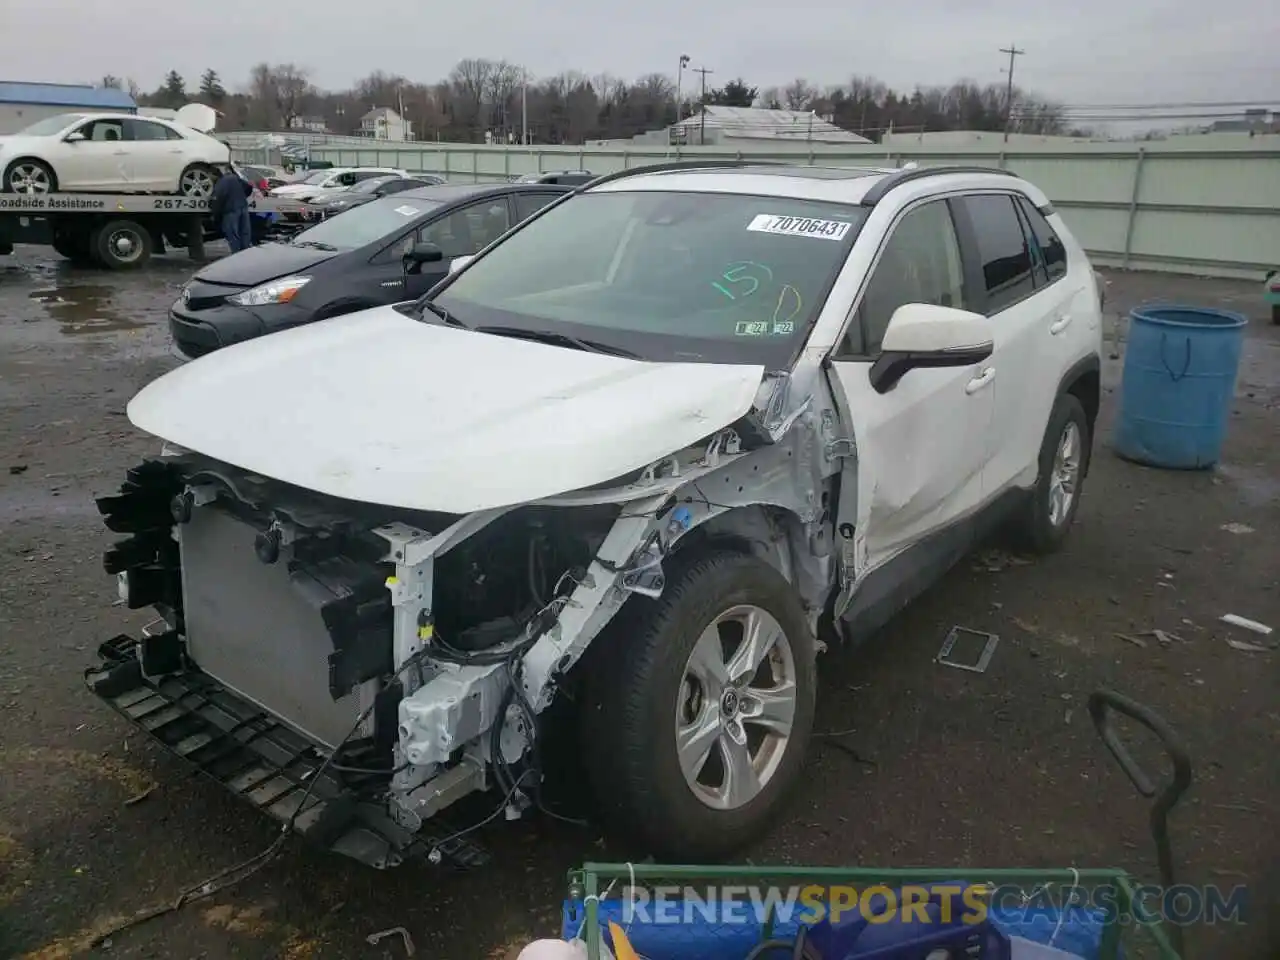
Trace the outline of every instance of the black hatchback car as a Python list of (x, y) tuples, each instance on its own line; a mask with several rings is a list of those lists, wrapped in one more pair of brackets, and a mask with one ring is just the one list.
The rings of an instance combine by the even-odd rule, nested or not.
[(240, 251), (206, 266), (189, 281), (170, 311), (170, 328), (176, 350), (186, 358), (196, 358), (216, 349), (291, 327), (378, 306), (417, 298), (444, 277), (453, 258), (474, 254), (540, 208), (573, 189), (566, 184), (436, 185), (397, 193), (352, 208), (299, 233), (286, 243), (267, 243)]

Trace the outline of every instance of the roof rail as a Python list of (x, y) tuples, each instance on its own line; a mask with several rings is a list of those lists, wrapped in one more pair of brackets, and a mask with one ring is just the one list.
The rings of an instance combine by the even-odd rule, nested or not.
[(763, 166), (783, 166), (780, 162), (761, 160), (682, 160), (651, 164), (622, 170), (602, 175), (580, 186), (577, 192), (581, 192), (602, 184), (636, 175), (688, 170), (711, 169), (728, 169)]
[(970, 166), (938, 166), (936, 167), (917, 167), (902, 169), (885, 177), (873, 185), (862, 198), (860, 205), (869, 207), (874, 206), (892, 190), (904, 184), (935, 175), (979, 173), (1012, 176), (1017, 175), (1001, 168)]

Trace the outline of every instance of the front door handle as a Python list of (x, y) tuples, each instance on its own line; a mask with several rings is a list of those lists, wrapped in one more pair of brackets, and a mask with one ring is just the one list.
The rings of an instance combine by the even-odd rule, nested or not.
[(965, 391), (967, 395), (972, 395), (983, 389), (992, 383), (995, 376), (995, 371), (994, 367), (988, 367), (966, 384)]
[(1069, 313), (1061, 316), (1050, 325), (1049, 331), (1052, 335), (1056, 335), (1060, 333), (1068, 327), (1072, 321), (1072, 317)]

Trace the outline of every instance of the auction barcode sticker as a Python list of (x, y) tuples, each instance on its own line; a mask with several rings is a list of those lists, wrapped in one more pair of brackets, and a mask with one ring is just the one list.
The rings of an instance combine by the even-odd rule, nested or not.
[(747, 227), (749, 231), (791, 236), (811, 237), (830, 240), (839, 241), (845, 237), (852, 224), (850, 222), (771, 214), (758, 214)]

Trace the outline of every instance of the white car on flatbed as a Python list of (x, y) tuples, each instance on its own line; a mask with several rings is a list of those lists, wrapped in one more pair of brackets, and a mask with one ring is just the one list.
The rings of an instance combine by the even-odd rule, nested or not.
[[(998, 526), (1039, 552), (1062, 545), (1078, 509), (1098, 411), (1102, 328), (1099, 290), (1086, 254), (1039, 188), (998, 170), (842, 169), (692, 162), (613, 174), (555, 201), (469, 259), (421, 301), (344, 316), (218, 351), (159, 378), (128, 404), (132, 423), (167, 442), (164, 454), (134, 468), (120, 494), (98, 500), (109, 529), (128, 535), (105, 560), (130, 608), (155, 605), (161, 616), (147, 632), (106, 642), (90, 689), (176, 752), (309, 838), (381, 868), (424, 852), (474, 863), (480, 856), (442, 811), (466, 794), (491, 790), (499, 810), (538, 806), (549, 706), (576, 713), (587, 776), (604, 822), (658, 856), (694, 862), (724, 857), (760, 836), (800, 773), (814, 718), (818, 654), (829, 645), (866, 638)], [(450, 252), (418, 243), (410, 258), (424, 262)]]
[(208, 198), (218, 177), (218, 168), (230, 162), (230, 148), (213, 137), (176, 122), (124, 113), (67, 113), (43, 119), (12, 136), (0, 138), (0, 192), (40, 194), (86, 192), (124, 192), (171, 193), (192, 198)]

